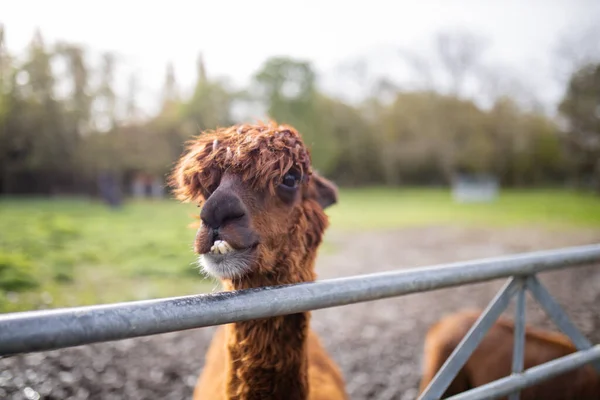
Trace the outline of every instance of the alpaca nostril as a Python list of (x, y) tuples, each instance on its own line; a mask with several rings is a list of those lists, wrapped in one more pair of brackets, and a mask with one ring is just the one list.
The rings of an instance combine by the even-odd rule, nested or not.
[(213, 227), (213, 235), (219, 235), (219, 230), (223, 228), (225, 226), (230, 224), (235, 223), (243, 219), (246, 215), (245, 213), (234, 213), (236, 214), (231, 214), (225, 215), (220, 219), (217, 226)]
[(201, 219), (202, 224), (211, 230), (213, 236), (217, 236), (219, 234), (219, 230), (225, 225), (234, 222), (242, 220), (246, 215), (245, 213), (239, 213), (241, 214), (236, 214), (228, 216), (226, 215), (222, 215), (218, 218), (207, 220)]

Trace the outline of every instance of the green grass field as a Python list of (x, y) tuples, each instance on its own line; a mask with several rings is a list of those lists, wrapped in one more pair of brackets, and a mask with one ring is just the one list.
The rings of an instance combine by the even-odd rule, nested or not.
[[(190, 294), (207, 291), (214, 287), (214, 283), (203, 279), (198, 273), (192, 252), (193, 230), (187, 227), (198, 210), (194, 205), (182, 205), (173, 201), (151, 202), (129, 202), (120, 210), (111, 210), (96, 201), (70, 199), (66, 200), (0, 199), (0, 312), (54, 307), (92, 304)], [(495, 226), (536, 225), (561, 230), (582, 227), (600, 227), (600, 197), (561, 191), (504, 191), (499, 200), (489, 204), (454, 204), (448, 191), (419, 189), (362, 189), (358, 190), (343, 190), (340, 194), (340, 203), (329, 210), (332, 230), (346, 230), (388, 229), (424, 225), (462, 225)], [(323, 251), (331, 250), (326, 242)]]
[(373, 188), (367, 189), (343, 190), (340, 195), (340, 203), (328, 212), (331, 218), (332, 227), (345, 230), (384, 229), (411, 226), (451, 224), (489, 226), (542, 225), (549, 228), (590, 227), (600, 227), (600, 197), (590, 194), (556, 190), (504, 190), (497, 201), (490, 203), (459, 204), (454, 202), (449, 191), (438, 189), (391, 189)]

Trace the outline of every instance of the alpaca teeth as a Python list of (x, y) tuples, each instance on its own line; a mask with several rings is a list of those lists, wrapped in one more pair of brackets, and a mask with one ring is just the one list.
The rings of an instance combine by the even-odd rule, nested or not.
[(219, 249), (221, 253), (221, 254), (225, 254), (229, 252), (231, 248), (227, 242), (223, 241), (221, 241), (221, 243), (219, 245)]
[(210, 250), (211, 253), (216, 254), (226, 254), (234, 250), (233, 249), (226, 241), (220, 240), (216, 240)]

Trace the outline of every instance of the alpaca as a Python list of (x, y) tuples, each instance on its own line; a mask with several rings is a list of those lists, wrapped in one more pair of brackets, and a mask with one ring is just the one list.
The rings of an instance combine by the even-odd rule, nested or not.
[[(514, 337), (514, 321), (501, 318), (491, 328), (446, 391), (443, 399), (507, 376), (511, 374)], [(470, 311), (464, 310), (445, 317), (430, 328), (425, 338), (423, 375), (420, 385), (420, 394), (424, 391), (443, 364), (481, 314), (481, 311)], [(520, 398), (524, 400), (538, 399), (551, 400), (596, 400), (600, 399), (600, 375), (589, 365), (584, 366), (522, 390)], [(548, 331), (526, 326), (525, 335), (524, 368), (526, 369), (578, 351), (568, 337), (560, 333)]]
[[(309, 153), (297, 131), (292, 126), (278, 125), (272, 121), (268, 123), (238, 125), (205, 132), (190, 142), (186, 152), (176, 164), (170, 179), (176, 197), (183, 202), (196, 202), (201, 206), (200, 221), (194, 244), (201, 266), (206, 273), (220, 280), (225, 291), (315, 281), (314, 264), (318, 247), (328, 223), (324, 209), (338, 202), (336, 186), (312, 170)], [(341, 373), (309, 326), (310, 312), (228, 324), (217, 329), (207, 353), (205, 365), (194, 391), (194, 400), (240, 399), (335, 400), (347, 399)]]

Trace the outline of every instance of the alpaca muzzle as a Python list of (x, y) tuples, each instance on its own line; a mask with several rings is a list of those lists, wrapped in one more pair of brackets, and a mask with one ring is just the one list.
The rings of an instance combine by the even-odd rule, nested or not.
[(248, 273), (256, 257), (257, 249), (259, 243), (258, 236), (254, 231), (244, 224), (239, 222), (235, 223), (229, 223), (224, 227), (216, 230), (202, 224), (197, 233), (194, 247), (196, 253), (200, 254), (199, 262), (205, 273), (214, 277), (221, 279), (229, 279), (241, 276)]
[(194, 244), (194, 251), (198, 254), (205, 254), (209, 253), (220, 254), (225, 254), (234, 251), (239, 251), (256, 248), (260, 242), (258, 234), (246, 224), (241, 222), (231, 223), (223, 228), (216, 230), (208, 227), (202, 223), (197, 232)]

